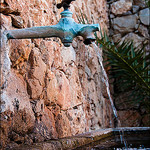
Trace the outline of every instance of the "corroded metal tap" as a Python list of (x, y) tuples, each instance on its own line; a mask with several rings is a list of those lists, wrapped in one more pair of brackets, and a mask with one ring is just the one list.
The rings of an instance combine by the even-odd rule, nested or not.
[(59, 10), (62, 6), (64, 9), (68, 9), (70, 7), (70, 3), (73, 1), (76, 1), (74, 0), (62, 0), (62, 2), (57, 4), (57, 7)]
[(82, 36), (84, 39), (84, 43), (87, 44), (91, 44), (91, 42), (95, 41), (95, 38), (92, 32), (99, 31), (99, 24), (91, 24), (93, 25), (87, 24), (77, 24), (72, 17), (72, 12), (68, 11), (70, 10), (68, 9), (71, 2), (75, 0), (63, 0), (62, 3), (58, 4), (57, 7), (62, 8), (60, 7), (64, 7), (64, 11), (62, 12), (61, 13), (61, 18), (58, 24), (50, 26), (46, 26), (34, 27), (22, 29), (11, 30), (7, 30), (5, 34), (6, 34), (8, 39), (25, 39), (40, 38), (59, 37), (64, 45), (65, 47), (69, 47), (73, 40), (76, 36)]

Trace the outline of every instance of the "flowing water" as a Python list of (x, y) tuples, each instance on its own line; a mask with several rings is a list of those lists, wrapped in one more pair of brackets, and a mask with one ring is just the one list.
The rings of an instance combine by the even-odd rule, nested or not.
[[(115, 128), (116, 127), (120, 127), (121, 125), (120, 121), (117, 114), (117, 111), (114, 105), (113, 101), (111, 97), (109, 85), (107, 74), (105, 70), (102, 62), (103, 58), (102, 57), (102, 53), (100, 54), (99, 50), (100, 52), (100, 50), (97, 45), (93, 42), (92, 44), (95, 51), (97, 55), (99, 63), (101, 67), (103, 75), (102, 80), (105, 84), (106, 86), (107, 93), (109, 98), (109, 100), (111, 104), (112, 109), (113, 111), (116, 124)], [(127, 147), (127, 143), (125, 139), (124, 138), (124, 132), (122, 131), (120, 131), (120, 137), (121, 143), (123, 143), (125, 147), (126, 149)]]

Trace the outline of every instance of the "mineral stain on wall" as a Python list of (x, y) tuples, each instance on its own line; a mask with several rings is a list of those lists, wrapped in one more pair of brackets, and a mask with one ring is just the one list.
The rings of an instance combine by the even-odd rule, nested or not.
[[(68, 48), (64, 48), (62, 44), (58, 38), (42, 39), (11, 40), (7, 41), (6, 37), (3, 33), (5, 30), (38, 26), (54, 25), (59, 22), (61, 10), (56, 10), (56, 4), (61, 1), (51, 0), (14, 0), (13, 2), (10, 0), (1, 0), (1, 34), (2, 38), (1, 47), (1, 128), (0, 134), (1, 138), (1, 149), (15, 147), (24, 143), (26, 144), (69, 136), (101, 128), (113, 127), (112, 110), (108, 100), (105, 86), (102, 80), (102, 73), (101, 68), (98, 62), (97, 56), (92, 46), (85, 46), (81, 37), (77, 38), (73, 41), (72, 46)], [(93, 17), (96, 23), (100, 23), (102, 28), (106, 28), (107, 19), (106, 6), (105, 0), (86, 0), (80, 1), (76, 0), (70, 8), (74, 14), (73, 16), (77, 23), (77, 19), (75, 13), (79, 14), (79, 8), (88, 16), (89, 20)]]

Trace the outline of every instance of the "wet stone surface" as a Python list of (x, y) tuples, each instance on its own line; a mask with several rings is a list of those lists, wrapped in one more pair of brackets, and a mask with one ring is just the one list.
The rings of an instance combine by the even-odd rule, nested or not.
[(150, 129), (149, 127), (137, 128), (139, 127), (127, 127), (123, 128), (113, 128), (97, 130), (92, 132), (89, 132), (66, 138), (39, 143), (37, 143), (31, 146), (25, 146), (25, 145), (21, 147), (15, 148), (15, 150), (40, 150), (45, 149), (49, 150), (66, 149), (86, 150), (91, 149), (107, 149), (120, 148), (125, 147), (121, 140), (120, 136), (126, 141), (128, 148), (133, 147), (140, 147), (140, 145), (144, 145), (146, 147), (144, 148), (149, 148), (150, 132), (149, 133)]

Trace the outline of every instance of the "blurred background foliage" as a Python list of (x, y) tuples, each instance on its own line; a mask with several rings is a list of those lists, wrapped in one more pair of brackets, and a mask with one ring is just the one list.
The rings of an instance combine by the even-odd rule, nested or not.
[[(148, 43), (144, 43), (142, 47), (134, 47), (133, 41), (129, 41), (125, 40), (123, 41), (119, 41), (116, 43), (114, 43), (107, 33), (107, 32), (101, 29), (100, 32), (100, 36), (98, 36), (95, 32), (96, 42), (96, 43), (98, 47), (103, 49), (103, 56), (105, 67), (110, 69), (107, 72), (110, 80), (112, 77), (114, 80), (113, 84), (114, 86), (114, 92), (115, 90), (114, 96), (117, 97), (118, 93), (127, 92), (129, 93), (127, 100), (123, 102), (127, 103), (131, 103), (134, 105), (139, 104), (145, 107), (147, 113), (150, 114), (150, 55), (146, 52), (145, 48)], [(89, 22), (86, 15), (80, 10), (80, 15), (76, 15), (78, 19), (79, 23), (86, 24), (90, 23)], [(146, 1), (148, 6), (150, 5), (150, 1)], [(93, 24), (94, 22), (93, 18), (91, 18), (93, 20)], [(119, 104), (122, 105), (122, 103)]]

